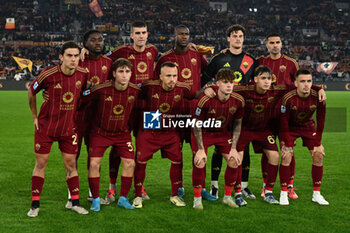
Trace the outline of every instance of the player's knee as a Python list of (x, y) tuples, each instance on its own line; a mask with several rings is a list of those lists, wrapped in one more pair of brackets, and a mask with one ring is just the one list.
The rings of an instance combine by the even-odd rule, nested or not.
[(37, 161), (36, 159), (35, 168), (35, 169), (40, 170), (42, 170), (46, 168), (48, 161), (48, 159), (38, 159)]
[(323, 165), (323, 154), (319, 152), (314, 152), (313, 155), (313, 164), (320, 166)]
[(287, 166), (289, 166), (291, 162), (292, 158), (292, 156), (291, 155), (287, 155), (281, 159), (281, 161), (282, 165)]
[(231, 168), (237, 168), (239, 166), (236, 161), (230, 160), (227, 162), (227, 165)]
[(135, 167), (135, 161), (132, 159), (124, 159), (122, 160), (124, 168), (129, 169), (131, 169)]
[(199, 164), (195, 164), (196, 167), (202, 169), (200, 168), (204, 168), (206, 164), (206, 162), (202, 160)]
[(99, 169), (100, 165), (100, 161), (96, 159), (93, 158), (93, 156), (90, 160), (90, 169)]

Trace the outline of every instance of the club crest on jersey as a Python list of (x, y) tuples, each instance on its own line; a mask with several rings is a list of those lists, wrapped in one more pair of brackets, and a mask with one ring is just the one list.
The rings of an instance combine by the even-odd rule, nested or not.
[(281, 113), (285, 113), (286, 111), (286, 107), (283, 105), (281, 105)]
[(191, 70), (188, 68), (184, 68), (181, 73), (181, 74), (184, 79), (187, 79), (191, 77)]
[(107, 71), (107, 66), (103, 65), (102, 68), (102, 73), (104, 73), (104, 75)]
[(162, 103), (159, 108), (161, 109), (159, 110), (163, 113), (165, 113), (169, 111), (170, 109), (170, 104), (169, 104), (165, 102), (166, 103)]
[(248, 62), (244, 62), (243, 65), (246, 69), (249, 65)]
[(38, 151), (39, 151), (39, 150), (41, 146), (38, 142), (36, 145), (35, 143), (35, 150)]
[(316, 105), (311, 105), (310, 108), (311, 111), (314, 111), (316, 109)]
[(63, 96), (62, 98), (65, 103), (70, 103), (72, 102), (74, 98), (74, 94), (71, 92), (66, 92)]
[(129, 96), (128, 99), (129, 104), (130, 103), (134, 102), (135, 98), (134, 96)]
[(148, 59), (152, 59), (152, 56), (151, 52), (147, 52), (146, 55)]
[(281, 65), (279, 68), (279, 69), (281, 72), (285, 72), (286, 70), (286, 66), (285, 65)]
[(201, 108), (197, 107), (195, 114), (195, 115), (200, 116), (201, 112)]
[(82, 88), (80, 87), (82, 86), (81, 81), (77, 81), (75, 84), (76, 88), (78, 89)]
[(177, 102), (181, 99), (181, 96), (179, 95), (175, 95), (174, 97), (174, 101)]
[(36, 90), (38, 86), (38, 82), (36, 81), (33, 86), (33, 89)]
[(118, 104), (119, 105), (115, 105), (113, 108), (113, 112), (115, 115), (119, 115), (124, 111), (124, 107), (122, 105)]
[(236, 107), (230, 107), (229, 110), (229, 112), (233, 115), (236, 111)]
[(155, 111), (145, 111), (143, 114), (143, 128), (146, 129), (160, 129), (161, 127), (161, 117), (162, 113), (159, 112), (159, 110)]
[(137, 69), (140, 73), (144, 73), (147, 69), (147, 64), (144, 62), (140, 62), (139, 64), (138, 62)]
[(197, 64), (197, 62), (196, 58), (192, 58), (191, 61), (192, 64), (195, 65)]

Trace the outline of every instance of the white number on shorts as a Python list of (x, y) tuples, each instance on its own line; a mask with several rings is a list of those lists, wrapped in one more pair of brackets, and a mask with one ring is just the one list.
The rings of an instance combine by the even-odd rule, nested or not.
[(73, 134), (75, 135), (72, 135), (73, 140), (72, 145), (77, 145), (77, 134)]
[(132, 152), (133, 150), (133, 146), (131, 142), (128, 142), (126, 143), (129, 148), (129, 151)]
[(232, 139), (229, 139), (228, 142), (228, 144), (232, 144)]
[(275, 140), (273, 136), (272, 137), (271, 135), (267, 137), (268, 142), (271, 144), (275, 144)]

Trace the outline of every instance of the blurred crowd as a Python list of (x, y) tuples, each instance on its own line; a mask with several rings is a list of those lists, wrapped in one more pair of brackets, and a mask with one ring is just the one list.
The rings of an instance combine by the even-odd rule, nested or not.
[[(13, 68), (17, 66), (11, 56), (23, 57), (32, 60), (38, 69), (58, 62), (58, 46), (63, 41), (70, 40), (81, 41), (85, 31), (94, 28), (104, 31), (107, 51), (119, 45), (132, 42), (129, 36), (129, 24), (135, 20), (143, 20), (147, 22), (150, 34), (149, 43), (156, 45), (160, 52), (164, 52), (172, 46), (173, 40), (173, 30), (176, 25), (184, 24), (190, 28), (192, 43), (215, 46), (215, 53), (227, 46), (225, 31), (228, 26), (237, 23), (246, 27), (245, 50), (256, 57), (267, 54), (265, 46), (265, 36), (271, 32), (277, 32), (281, 34), (283, 43), (283, 52), (296, 59), (302, 65), (311, 67), (315, 70), (318, 62), (339, 62), (335, 74), (329, 78), (349, 78), (350, 64), (350, 11), (348, 2), (338, 3), (334, 1), (318, 0), (292, 0), (287, 2), (279, 0), (255, 0), (227, 1), (227, 11), (222, 12), (212, 8), (207, 0), (110, 0), (98, 0), (104, 15), (97, 19), (88, 6), (89, 0), (13, 0), (3, 3), (0, 12), (0, 70), (3, 75), (14, 75)], [(5, 24), (6, 18), (15, 18), (16, 29), (12, 30), (5, 30)]]

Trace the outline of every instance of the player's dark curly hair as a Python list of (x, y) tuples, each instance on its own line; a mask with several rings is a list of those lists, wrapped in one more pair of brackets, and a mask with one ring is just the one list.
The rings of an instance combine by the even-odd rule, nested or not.
[(228, 80), (229, 82), (234, 81), (235, 77), (234, 71), (230, 69), (226, 68), (221, 68), (217, 73), (216, 77), (218, 81), (219, 80)]

